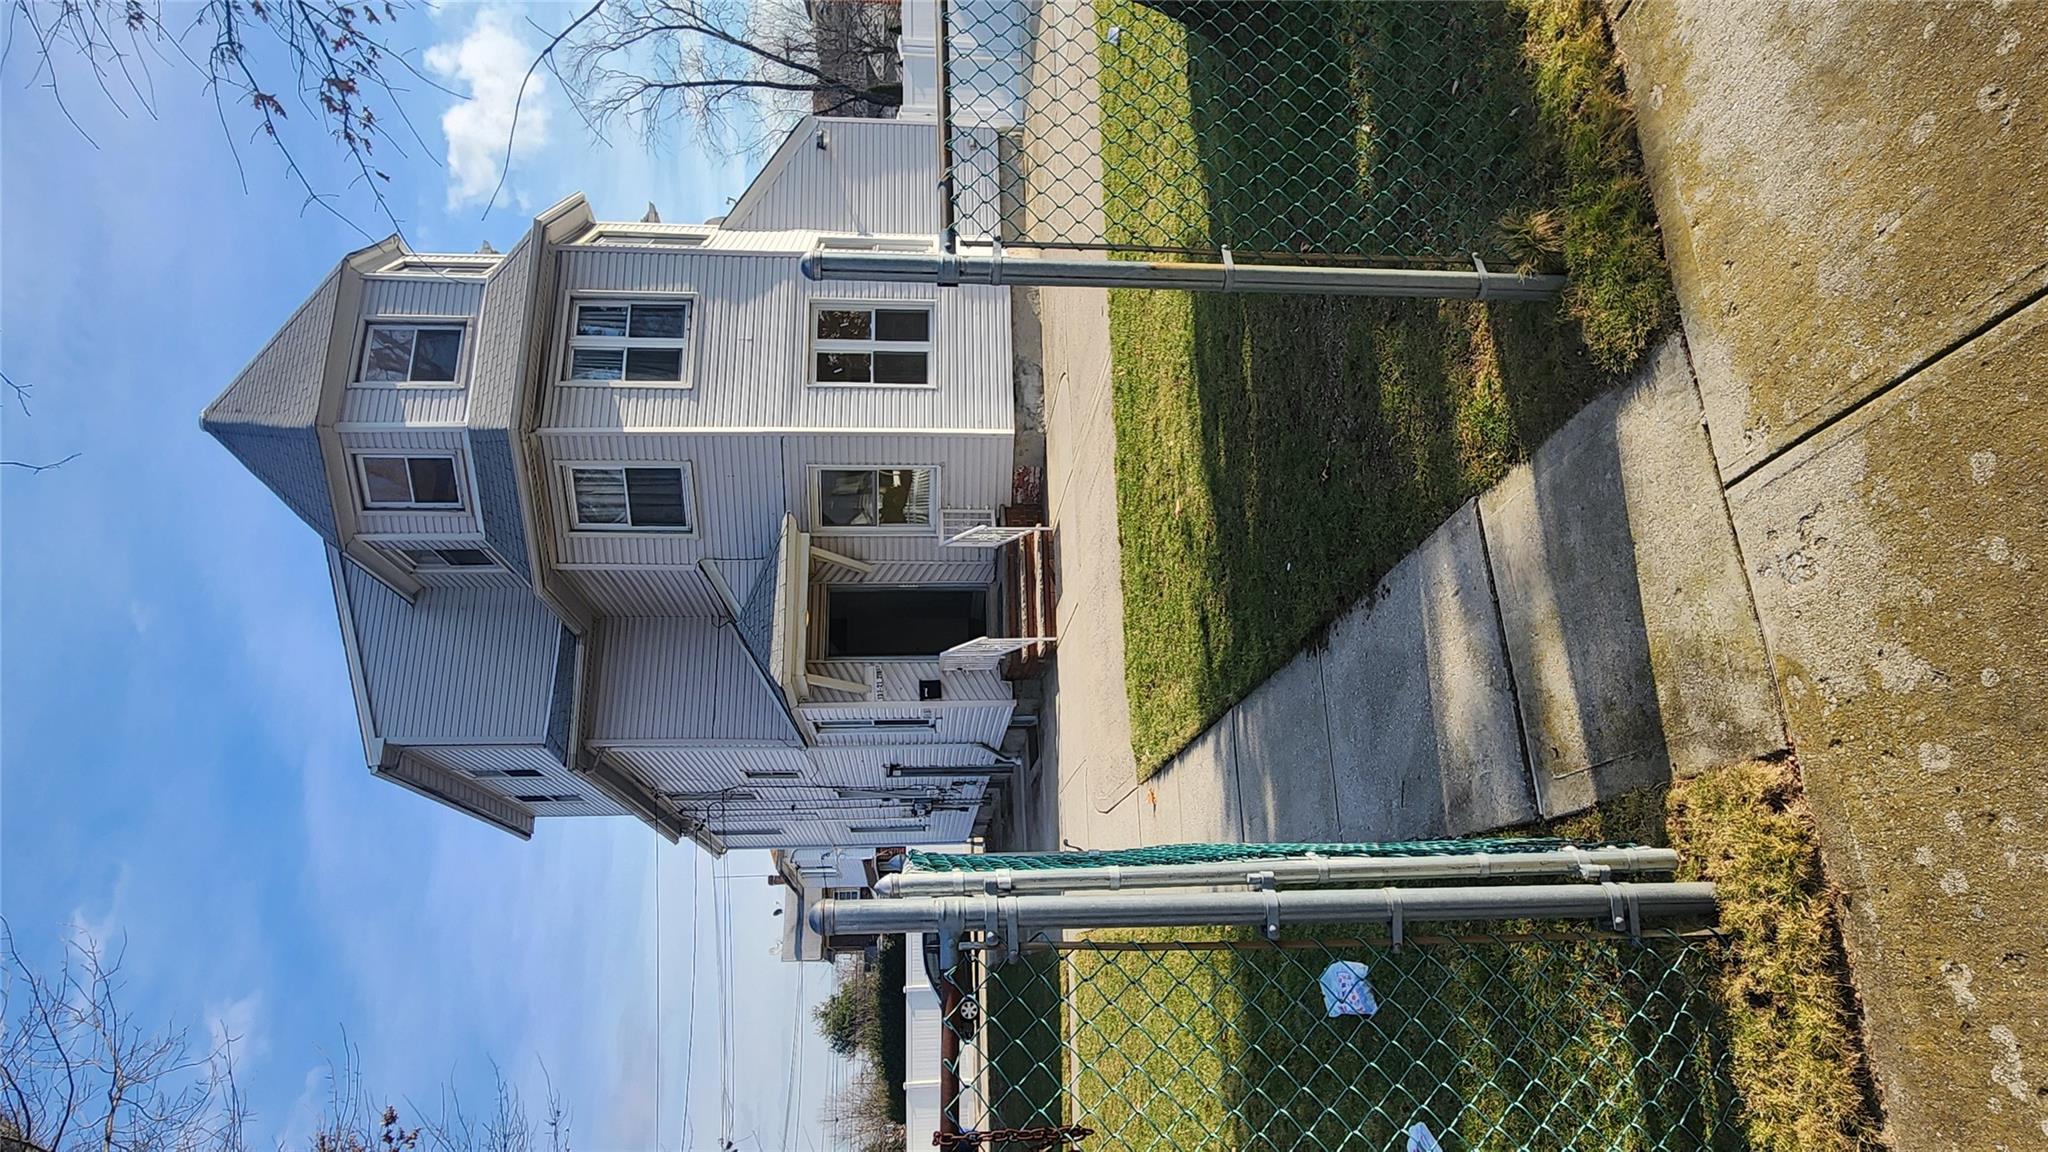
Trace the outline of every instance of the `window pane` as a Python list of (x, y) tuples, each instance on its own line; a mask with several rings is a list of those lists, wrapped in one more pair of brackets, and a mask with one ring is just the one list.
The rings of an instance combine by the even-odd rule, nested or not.
[(823, 339), (867, 340), (871, 335), (871, 313), (867, 311), (832, 310), (828, 309), (818, 312), (817, 337)]
[(858, 471), (828, 469), (819, 471), (819, 504), (821, 521), (827, 527), (869, 526), (876, 523), (877, 509), (876, 474), (868, 469)]
[(582, 305), (578, 307), (576, 332), (577, 336), (597, 336), (622, 337), (626, 335), (628, 307), (623, 305)]
[(444, 457), (416, 457), (408, 460), (411, 476), (414, 503), (424, 505), (454, 505), (459, 503), (453, 459)]
[(929, 339), (930, 312), (922, 309), (912, 310), (881, 310), (876, 313), (877, 339), (882, 341), (905, 342), (923, 342)]
[(688, 528), (681, 469), (673, 468), (627, 468), (625, 472), (632, 522), (635, 526)]
[(374, 456), (363, 458), (362, 465), (366, 502), (373, 504), (406, 504), (412, 501), (412, 491), (409, 483), (406, 458), (401, 457)]
[(680, 381), (681, 375), (682, 349), (631, 349), (626, 355), (624, 379), (629, 380), (662, 381)]
[(870, 379), (870, 356), (865, 353), (835, 353), (819, 352), (817, 356), (817, 381), (826, 383), (847, 382), (867, 383)]
[(629, 335), (634, 338), (659, 339), (682, 339), (685, 335), (687, 319), (687, 304), (670, 305), (634, 305), (631, 309)]
[(572, 469), (576, 521), (580, 525), (623, 525), (627, 523), (626, 491), (623, 473), (617, 470), (605, 469)]
[(930, 471), (925, 469), (884, 469), (879, 472), (880, 492), (879, 523), (922, 525), (930, 523)]
[(615, 380), (621, 378), (624, 364), (624, 352), (617, 349), (573, 349), (571, 356), (570, 380)]
[(403, 553), (415, 569), (439, 569), (449, 566), (438, 551), (429, 549), (406, 549)]
[(434, 553), (449, 567), (469, 568), (494, 566), (494, 562), (488, 553), (477, 549), (439, 549)]
[(462, 335), (459, 329), (424, 329), (418, 331), (411, 377), (413, 381), (450, 382), (455, 380)]
[(366, 381), (402, 381), (407, 380), (411, 361), (414, 329), (407, 327), (371, 327), (369, 334), (362, 379)]
[(874, 381), (878, 383), (901, 384), (923, 384), (928, 382), (927, 353), (876, 352), (874, 356)]

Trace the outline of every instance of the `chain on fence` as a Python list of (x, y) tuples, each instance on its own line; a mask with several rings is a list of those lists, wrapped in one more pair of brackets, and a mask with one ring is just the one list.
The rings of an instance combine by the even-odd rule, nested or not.
[(1350, 261), (1428, 267), (1513, 260), (1516, 228), (1549, 199), (1554, 179), (1521, 57), (1519, 20), (1500, 2), (1362, 0), (945, 0), (944, 64), (950, 83), (944, 130), (949, 151), (950, 223), (962, 239), (1041, 249), (1089, 249), (1213, 260), (1225, 248), (1245, 262)]
[(1575, 930), (1510, 934), (1496, 926), (1480, 935), (1410, 935), (1399, 949), (1337, 929), (1269, 944), (1183, 928), (1032, 947), (991, 968), (966, 953), (950, 975), (958, 994), (945, 1020), (958, 1052), (948, 1069), (958, 1086), (949, 1108), (961, 1137), (933, 1136), (938, 1146), (1009, 1152), (1062, 1148), (1108, 1149), (1637, 1150), (1653, 1152), (1741, 1147), (1713, 983), (1725, 946), (1712, 933), (1645, 933), (1639, 940)]

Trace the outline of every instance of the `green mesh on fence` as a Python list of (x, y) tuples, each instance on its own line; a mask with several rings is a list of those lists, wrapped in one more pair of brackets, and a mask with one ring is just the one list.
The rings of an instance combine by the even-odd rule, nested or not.
[(1511, 258), (1507, 238), (1533, 210), (1554, 200), (1555, 164), (1540, 139), (1530, 83), (1519, 54), (1521, 23), (1502, 3), (1389, 0), (1101, 0), (1023, 5), (1002, 0), (947, 0), (952, 222), (964, 237), (1024, 246), (1211, 255), (1228, 245), (1240, 261), (1326, 257), (1431, 266)]
[(1130, 849), (1008, 854), (963, 854), (910, 849), (907, 854), (910, 864), (919, 870), (980, 872), (1049, 870), (1088, 867), (1210, 863), (1246, 860), (1314, 857), (1416, 857), (1481, 853), (1510, 854), (1555, 851), (1568, 848), (1629, 847), (1612, 841), (1584, 842), (1548, 837), (1425, 840), (1373, 843), (1174, 844)]
[[(1538, 935), (1412, 936), (1398, 952), (1378, 943), (1327, 938), (1281, 942), (1099, 940), (1033, 949), (991, 972), (954, 969), (967, 997), (950, 1022), (958, 1038), (956, 1117), (989, 1150), (1046, 1147), (1003, 1133), (1057, 1127), (1090, 1129), (1085, 1149), (1403, 1149), (1410, 1125), (1425, 1124), (1447, 1152), (1484, 1149), (1672, 1152), (1743, 1147), (1727, 1067), (1726, 1031), (1713, 990), (1725, 949), (1716, 937), (1667, 935), (1635, 941), (1576, 932)], [(1368, 963), (1381, 1009), (1371, 1017), (1327, 1017), (1317, 977), (1340, 958)]]

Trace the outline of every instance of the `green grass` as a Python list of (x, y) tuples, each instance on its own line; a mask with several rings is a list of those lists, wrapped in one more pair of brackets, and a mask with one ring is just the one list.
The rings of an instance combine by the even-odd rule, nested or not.
[[(1324, 941), (1298, 950), (1271, 949), (1234, 930), (1186, 929), (1090, 934), (1105, 950), (1036, 954), (995, 974), (988, 1041), (1006, 1125), (1079, 1123), (1099, 1130), (1089, 1148), (1391, 1148), (1406, 1124), (1423, 1120), (1452, 1148), (1753, 1149), (1763, 1152), (1860, 1152), (1878, 1147), (1874, 1104), (1861, 1067), (1829, 891), (1820, 875), (1814, 833), (1790, 762), (1735, 764), (1674, 785), (1618, 797), (1587, 813), (1529, 831), (1676, 847), (1687, 879), (1712, 879), (1721, 887), (1721, 938), (1645, 950), (1598, 940), (1503, 944), (1479, 938), (1387, 950), (1379, 930), (1332, 926), (1288, 931), (1290, 942)], [(1371, 1021), (1323, 1017), (1315, 978), (1333, 957), (1367, 961), (1384, 1007)], [(1452, 936), (1481, 926), (1417, 925), (1409, 931)], [(1494, 925), (1493, 933), (1529, 932), (1534, 925)], [(1364, 934), (1365, 944), (1328, 943)]]
[[(1672, 313), (1652, 215), (1635, 166), (1619, 80), (1590, 4), (1446, 5), (1257, 4), (1188, 10), (1191, 26), (1132, 0), (1101, 0), (1104, 197), (1112, 242), (1173, 247), (1226, 236), (1242, 251), (1316, 246), (1440, 255), (1479, 246), (1534, 265), (1561, 263), (1574, 277), (1565, 301), (1552, 305), (1114, 292), (1109, 300), (1128, 683), (1138, 770), (1148, 775), (1295, 654), (1458, 506), (1493, 483), (1589, 399), (1614, 385)], [(1458, 147), (1417, 148), (1435, 132)]]

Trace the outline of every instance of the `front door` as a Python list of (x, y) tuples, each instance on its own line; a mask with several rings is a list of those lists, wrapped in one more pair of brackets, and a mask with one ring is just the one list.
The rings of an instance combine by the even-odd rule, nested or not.
[(944, 587), (879, 587), (855, 585), (832, 585), (828, 592), (827, 659), (932, 658), (960, 643), (986, 635), (987, 591), (982, 588)]

